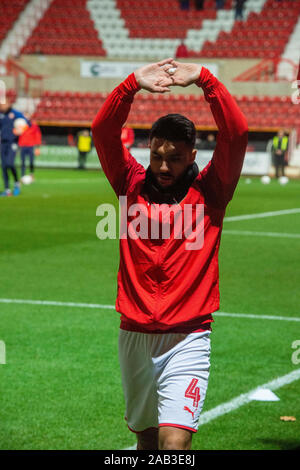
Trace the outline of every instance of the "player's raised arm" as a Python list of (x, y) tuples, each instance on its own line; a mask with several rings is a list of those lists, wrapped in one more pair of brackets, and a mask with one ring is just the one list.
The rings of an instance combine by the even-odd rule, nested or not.
[(218, 128), (217, 144), (212, 159), (205, 169), (201, 172), (203, 188), (209, 201), (217, 207), (224, 208), (231, 199), (241, 173), (243, 163), (248, 140), (248, 128), (246, 120), (234, 99), (224, 85), (207, 69), (197, 64), (180, 63), (173, 60), (171, 73), (174, 81), (174, 85), (187, 86), (194, 83), (203, 89), (206, 101), (210, 104), (211, 110)]
[(92, 130), (93, 138), (102, 168), (116, 193), (119, 195), (124, 191), (129, 176), (136, 171), (142, 171), (142, 166), (138, 164), (130, 154), (127, 148), (122, 144), (121, 137), (122, 127), (127, 119), (135, 94), (142, 88), (153, 93), (163, 93), (169, 91), (169, 87), (173, 82), (169, 75), (164, 69), (164, 65), (173, 59), (167, 59), (157, 63), (147, 65), (140, 68), (130, 75), (117, 87), (112, 91), (99, 111), (92, 124)]

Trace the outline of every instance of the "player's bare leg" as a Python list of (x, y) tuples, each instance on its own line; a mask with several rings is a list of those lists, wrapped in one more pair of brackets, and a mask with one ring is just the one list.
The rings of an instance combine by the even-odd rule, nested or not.
[(190, 450), (192, 442), (192, 432), (184, 429), (168, 426), (164, 426), (159, 429), (159, 450)]
[(137, 450), (157, 450), (158, 448), (158, 429), (156, 428), (150, 428), (146, 430), (138, 433), (137, 436)]

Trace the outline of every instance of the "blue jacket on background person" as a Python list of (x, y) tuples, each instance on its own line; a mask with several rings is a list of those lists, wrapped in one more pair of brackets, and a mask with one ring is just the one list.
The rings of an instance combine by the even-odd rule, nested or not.
[(30, 127), (30, 123), (21, 112), (15, 109), (10, 107), (6, 112), (2, 113), (0, 111), (0, 127), (1, 141), (12, 142), (17, 142), (18, 138), (13, 132), (14, 128), (14, 121), (19, 118), (24, 118)]

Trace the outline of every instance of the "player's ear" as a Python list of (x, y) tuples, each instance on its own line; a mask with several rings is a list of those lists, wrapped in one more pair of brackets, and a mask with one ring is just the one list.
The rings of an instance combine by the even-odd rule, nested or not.
[(190, 163), (193, 163), (195, 160), (197, 152), (197, 149), (193, 149), (190, 156)]

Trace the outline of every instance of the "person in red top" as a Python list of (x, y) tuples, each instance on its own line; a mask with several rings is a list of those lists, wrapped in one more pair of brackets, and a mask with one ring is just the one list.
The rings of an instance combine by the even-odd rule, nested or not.
[(183, 40), (181, 40), (181, 42), (178, 46), (176, 50), (176, 58), (187, 58), (189, 55), (188, 50)]
[(135, 137), (134, 132), (134, 131), (132, 128), (128, 127), (125, 125), (122, 129), (121, 138), (122, 142), (127, 149), (130, 150), (134, 142)]
[(18, 144), (21, 151), (20, 155), (21, 157), (21, 182), (26, 172), (26, 157), (29, 156), (29, 164), (30, 174), (33, 181), (34, 169), (34, 159), (35, 155), (38, 155), (39, 151), (39, 147), (41, 144), (42, 138), (41, 131), (39, 127), (35, 121), (31, 121), (31, 125), (27, 129), (19, 138)]
[[(206, 393), (210, 364), (210, 336), (212, 315), (219, 307), (219, 287), (218, 254), (225, 209), (232, 197), (240, 176), (248, 139), (247, 123), (237, 104), (223, 84), (206, 69), (197, 64), (182, 63), (169, 59), (139, 68), (113, 90), (93, 121), (92, 132), (101, 165), (121, 204), (120, 255), (116, 309), (121, 315), (119, 342), (119, 355), (126, 408), (126, 418), (129, 429), (137, 433), (137, 449), (191, 449), (192, 433), (197, 431), (199, 417)], [(122, 125), (126, 122), (135, 94), (143, 89), (153, 93), (167, 93), (173, 85), (186, 87), (193, 84), (202, 88), (219, 130), (214, 154), (208, 165), (200, 172), (195, 162), (196, 152), (195, 146), (196, 131), (193, 122), (179, 114), (164, 115), (154, 123), (150, 132), (150, 166), (146, 169), (138, 163), (121, 142)]]

